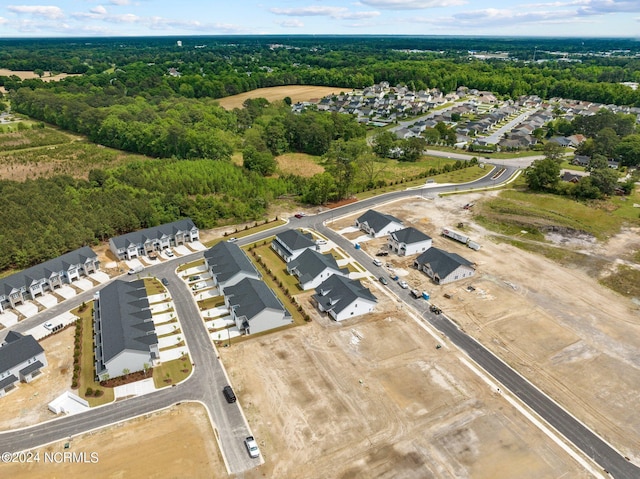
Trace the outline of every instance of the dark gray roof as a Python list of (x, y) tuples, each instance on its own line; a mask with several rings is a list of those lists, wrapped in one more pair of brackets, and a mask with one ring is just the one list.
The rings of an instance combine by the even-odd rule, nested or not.
[(147, 295), (143, 280), (138, 280), (131, 282), (126, 282), (118, 280), (104, 287), (99, 293), (99, 318), (102, 337), (102, 359), (105, 364), (118, 354), (125, 350), (136, 350), (146, 352), (150, 351), (149, 346), (158, 343), (154, 325), (151, 319), (152, 315), (149, 306), (148, 300), (144, 299)]
[(259, 276), (258, 272), (245, 253), (237, 244), (226, 242), (219, 242), (204, 253), (204, 257), (216, 276), (219, 282), (223, 282), (240, 272), (244, 272), (250, 275)]
[(17, 382), (18, 378), (14, 375), (12, 374), (7, 377), (1, 380), (0, 381), (0, 389), (4, 389), (4, 388)]
[(447, 276), (457, 268), (462, 265), (467, 266), (471, 266), (473, 263), (455, 253), (451, 253), (434, 247), (431, 247), (416, 258), (415, 262), (419, 264), (421, 268), (425, 264), (429, 264), (431, 270), (441, 278), (443, 278)]
[(371, 228), (376, 232), (380, 231), (390, 223), (394, 222), (402, 224), (402, 221), (395, 217), (391, 215), (384, 214), (374, 210), (368, 210), (358, 218), (358, 223), (362, 224), (366, 222), (370, 228)]
[(424, 233), (412, 227), (409, 227), (393, 232), (390, 234), (396, 241), (401, 242), (407, 244), (419, 243), (425, 241), (433, 239)]
[(325, 311), (332, 310), (336, 313), (340, 312), (351, 304), (358, 298), (362, 298), (370, 301), (377, 302), (377, 299), (368, 289), (363, 286), (359, 280), (352, 280), (348, 278), (337, 275), (332, 275), (315, 289), (316, 293), (313, 297), (318, 303), (322, 305)]
[(301, 283), (305, 283), (314, 279), (327, 268), (330, 268), (337, 272), (348, 274), (348, 268), (340, 269), (334, 257), (330, 254), (322, 254), (314, 250), (307, 249), (294, 260), (287, 264), (287, 268), (290, 273), (295, 269), (298, 273), (299, 278)]
[(75, 250), (64, 254), (58, 257), (1, 279), (0, 280), (0, 294), (8, 294), (14, 289), (18, 289), (29, 285), (34, 281), (44, 278), (49, 278), (54, 273), (58, 273), (67, 269), (72, 265), (83, 264), (90, 260), (97, 260), (97, 255), (87, 246)]
[(35, 371), (40, 369), (44, 366), (42, 362), (38, 360), (28, 365), (24, 368), (19, 371), (21, 375), (25, 376)]
[(191, 231), (196, 226), (190, 218), (185, 219), (166, 224), (148, 228), (112, 238), (111, 240), (118, 249), (122, 248), (126, 248), (131, 244), (135, 245), (142, 244), (149, 240), (160, 239), (165, 236), (173, 236), (179, 232)]
[(267, 308), (285, 312), (288, 317), (289, 313), (275, 295), (273, 291), (262, 281), (251, 278), (244, 278), (235, 285), (225, 288), (224, 295), (229, 298), (229, 303), (231, 307), (235, 307), (236, 316), (240, 317), (244, 316), (249, 320)]
[(276, 239), (281, 243), (286, 246), (292, 251), (294, 251), (305, 248), (311, 247), (315, 248), (316, 244), (313, 240), (313, 236), (309, 233), (302, 233), (301, 231), (293, 229), (288, 229), (276, 235)]
[(4, 372), (44, 352), (43, 348), (40, 345), (31, 335), (25, 336), (17, 332), (12, 332), (13, 334), (9, 333), (5, 338), (6, 344), (0, 348), (0, 372)]

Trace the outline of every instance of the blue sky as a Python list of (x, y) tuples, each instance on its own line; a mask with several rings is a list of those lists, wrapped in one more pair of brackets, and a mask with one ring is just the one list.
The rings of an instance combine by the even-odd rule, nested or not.
[(0, 37), (134, 36), (157, 35), (284, 34), (395, 34), (428, 35), (587, 36), (640, 37), (640, 0), (353, 0), (181, 0), (37, 0), (33, 1), (5, 0), (0, 7)]

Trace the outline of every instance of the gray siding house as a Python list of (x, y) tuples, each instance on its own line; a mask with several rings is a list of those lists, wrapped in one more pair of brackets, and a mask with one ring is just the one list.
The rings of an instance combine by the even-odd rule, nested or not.
[(213, 278), (214, 285), (218, 286), (220, 295), (224, 293), (224, 288), (235, 285), (244, 278), (260, 279), (260, 275), (243, 250), (237, 244), (226, 242), (220, 242), (215, 245), (204, 253), (205, 263)]
[(307, 249), (294, 260), (287, 263), (287, 270), (289, 274), (294, 275), (298, 278), (300, 286), (303, 290), (313, 289), (334, 274), (342, 276), (348, 277), (350, 271), (346, 268), (340, 268), (335, 259), (331, 254), (323, 254), (311, 249)]
[(447, 252), (438, 248), (432, 247), (417, 257), (414, 262), (414, 266), (429, 276), (435, 283), (440, 285), (471, 277), (475, 274), (473, 263), (454, 253)]
[(43, 349), (37, 341), (30, 335), (26, 336), (14, 331), (10, 331), (7, 335), (0, 349), (0, 397), (3, 397), (8, 392), (15, 388), (19, 381), (26, 382), (30, 382), (40, 374), (42, 367), (48, 366)]
[(158, 339), (156, 334), (146, 290), (143, 279), (131, 282), (116, 281), (106, 286), (94, 296), (94, 304), (95, 375), (100, 380), (121, 376), (131, 372), (140, 371), (156, 365), (159, 359)]
[(234, 285), (225, 288), (224, 300), (226, 305), (229, 309), (238, 329), (244, 334), (253, 334), (288, 325), (293, 322), (293, 318), (269, 287), (262, 281), (251, 278), (245, 278)]
[(11, 275), (0, 279), (0, 313), (9, 308), (14, 308), (17, 304), (22, 304), (27, 300), (36, 298), (48, 291), (52, 291), (67, 283), (71, 283), (81, 277), (99, 270), (100, 264), (96, 255), (89, 247), (85, 246), (56, 258)]
[(117, 237), (111, 238), (109, 242), (110, 248), (116, 257), (122, 260), (128, 260), (147, 255), (152, 252), (159, 251), (172, 247), (199, 240), (199, 231), (191, 219), (187, 218), (182, 220), (125, 234)]
[(363, 286), (359, 280), (352, 280), (342, 276), (336, 275), (332, 275), (315, 289), (316, 293), (313, 297), (317, 304), (319, 311), (323, 312), (327, 312), (330, 317), (337, 321), (341, 321), (374, 311), (377, 299), (368, 289)]
[(356, 227), (373, 237), (378, 237), (383, 236), (395, 231), (402, 229), (402, 221), (391, 215), (384, 214), (374, 210), (368, 210), (357, 219), (355, 223)]
[(423, 252), (430, 248), (432, 245), (432, 238), (420, 231), (412, 227), (408, 227), (403, 229), (390, 233), (388, 240), (388, 249), (396, 253), (401, 256), (410, 255)]
[(317, 250), (318, 248), (310, 233), (302, 233), (300, 230), (290, 229), (276, 235), (275, 239), (271, 242), (271, 247), (285, 262), (289, 262), (295, 259), (306, 250), (309, 249)]

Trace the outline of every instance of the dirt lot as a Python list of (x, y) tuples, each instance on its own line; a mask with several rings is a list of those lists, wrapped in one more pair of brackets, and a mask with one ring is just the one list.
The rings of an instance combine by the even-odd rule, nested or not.
[[(224, 465), (216, 444), (206, 411), (200, 404), (184, 404), (165, 411), (142, 417), (125, 423), (73, 438), (70, 442), (69, 452), (86, 454), (86, 463), (45, 462), (45, 453), (55, 453), (64, 452), (64, 441), (46, 446), (37, 450), (40, 454), (40, 463), (26, 465), (14, 464), (1, 466), (2, 476), (16, 479), (57, 478), (73, 479), (90, 477), (101, 478), (216, 478), (227, 477)], [(91, 463), (92, 457), (97, 458), (97, 462)]]
[(307, 86), (306, 85), (293, 85), (287, 86), (270, 87), (258, 89), (232, 96), (219, 99), (219, 105), (228, 110), (236, 108), (242, 108), (244, 101), (249, 98), (264, 98), (271, 102), (282, 99), (286, 97), (290, 97), (293, 103), (303, 101), (318, 100), (327, 95), (334, 94), (338, 94), (344, 91), (351, 91), (342, 87)]
[(22, 383), (5, 397), (0, 399), (0, 430), (8, 430), (31, 425), (56, 418), (54, 414), (48, 410), (47, 404), (70, 388), (73, 369), (73, 348), (74, 327), (70, 327), (46, 338), (40, 342), (44, 350), (48, 365), (42, 370), (42, 374), (30, 384)]
[[(435, 246), (454, 252), (476, 263), (477, 275), (473, 279), (437, 287), (423, 274), (411, 269), (412, 259), (389, 256), (386, 261), (392, 263), (411, 285), (430, 292), (433, 301), (466, 330), (508, 362), (635, 462), (640, 462), (640, 418), (634, 413), (640, 409), (640, 398), (636, 393), (640, 383), (640, 367), (638, 352), (640, 344), (640, 308), (631, 301), (601, 286), (593, 276), (578, 268), (563, 267), (540, 256), (524, 252), (508, 245), (495, 243), (488, 238), (492, 235), (472, 222), (472, 213), (461, 208), (468, 202), (482, 200), (479, 195), (460, 195), (428, 201), (419, 200), (388, 205), (380, 210), (397, 216), (433, 237)], [(568, 238), (552, 238), (568, 248), (598, 256), (614, 263), (638, 245), (638, 228), (624, 230), (605, 244)], [(467, 233), (483, 247), (477, 252), (439, 235), (443, 226), (455, 226), (463, 221)], [(361, 243), (364, 250), (375, 253), (384, 240)], [(336, 220), (336, 229), (353, 224), (353, 218)], [(465, 289), (470, 285), (476, 288), (472, 293)], [(443, 298), (446, 292), (452, 299)]]

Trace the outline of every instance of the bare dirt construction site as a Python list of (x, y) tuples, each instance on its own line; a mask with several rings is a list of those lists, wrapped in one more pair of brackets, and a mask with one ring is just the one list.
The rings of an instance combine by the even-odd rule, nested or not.
[(343, 87), (333, 87), (300, 85), (292, 85), (290, 86), (282, 86), (262, 88), (223, 98), (217, 100), (222, 107), (228, 110), (236, 108), (242, 108), (244, 101), (250, 98), (264, 98), (271, 102), (284, 99), (286, 97), (290, 97), (293, 103), (314, 100), (318, 100), (325, 96), (350, 90)]
[[(199, 404), (183, 404), (163, 411), (147, 415), (127, 422), (75, 437), (34, 450), (34, 454), (39, 453), (39, 461), (28, 464), (3, 464), (0, 468), (3, 477), (11, 477), (16, 479), (57, 478), (73, 479), (90, 477), (101, 478), (137, 478), (142, 479), (155, 478), (160, 479), (183, 478), (221, 478), (226, 476), (223, 460), (219, 453), (206, 411)], [(63, 452), (75, 453), (77, 460), (63, 459)], [(69, 449), (63, 449), (68, 441)]]
[(0, 430), (9, 430), (29, 426), (58, 417), (48, 409), (47, 404), (70, 388), (73, 369), (73, 342), (75, 327), (69, 327), (44, 339), (40, 343), (44, 350), (48, 364), (37, 378), (30, 383), (19, 383), (17, 388), (0, 400)]

